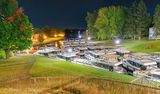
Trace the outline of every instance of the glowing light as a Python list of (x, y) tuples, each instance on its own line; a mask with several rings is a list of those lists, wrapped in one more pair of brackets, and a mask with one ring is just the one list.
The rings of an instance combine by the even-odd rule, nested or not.
[(59, 42), (62, 46), (64, 43), (64, 41), (59, 41)]
[(120, 39), (116, 39), (115, 42), (116, 45), (118, 45), (122, 42), (121, 41)]
[(42, 37), (45, 39), (47, 39), (47, 36), (45, 35)]
[(57, 37), (56, 33), (54, 36), (55, 37)]
[(32, 43), (37, 43), (38, 41), (39, 34), (36, 34), (32, 35), (32, 36), (31, 40), (32, 38)]
[(64, 34), (60, 34), (57, 36), (64, 37)]
[(55, 46), (56, 47), (58, 47), (58, 43), (56, 41)]
[(78, 36), (80, 40), (82, 37), (81, 35)]
[(91, 37), (88, 37), (88, 40), (91, 40)]
[(72, 48), (69, 48), (68, 51), (70, 53), (73, 51)]

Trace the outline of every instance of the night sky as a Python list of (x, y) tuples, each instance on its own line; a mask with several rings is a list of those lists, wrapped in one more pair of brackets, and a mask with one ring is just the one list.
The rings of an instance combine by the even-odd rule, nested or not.
[[(130, 6), (134, 0), (19, 0), (19, 2), (20, 6), (24, 8), (25, 12), (25, 14), (29, 16), (29, 18), (32, 23), (34, 27), (55, 26), (63, 28), (86, 28), (86, 26), (85, 17), (87, 12), (91, 12), (97, 9), (105, 6), (114, 5)], [(160, 5), (160, 0), (144, 0), (148, 8), (148, 10), (153, 16), (155, 6), (159, 3)]]

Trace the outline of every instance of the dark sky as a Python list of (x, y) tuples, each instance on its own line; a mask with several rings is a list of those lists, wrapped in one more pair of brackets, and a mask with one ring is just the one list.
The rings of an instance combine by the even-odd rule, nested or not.
[[(24, 8), (25, 12), (25, 14), (29, 16), (30, 21), (33, 23), (34, 27), (38, 27), (49, 26), (55, 26), (65, 28), (85, 28), (86, 26), (85, 17), (87, 12), (91, 12), (99, 8), (106, 6), (113, 5), (117, 5), (130, 6), (131, 4), (134, 0), (19, 0), (19, 4)], [(148, 10), (152, 15), (154, 12), (155, 5), (159, 3), (160, 5), (160, 0), (144, 0), (148, 8)]]

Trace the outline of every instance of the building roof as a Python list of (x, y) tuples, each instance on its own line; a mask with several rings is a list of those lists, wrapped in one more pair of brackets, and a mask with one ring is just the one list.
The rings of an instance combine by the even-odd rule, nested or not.
[(61, 56), (69, 58), (76, 57), (76, 53), (60, 53), (59, 56)]
[(90, 51), (88, 52), (94, 55), (101, 56), (99, 55), (104, 55), (105, 54), (104, 51)]
[(154, 61), (149, 59), (143, 59), (132, 58), (128, 60), (131, 60), (140, 64), (147, 66), (151, 65), (155, 65), (158, 64)]
[(88, 50), (88, 48), (86, 47), (77, 47), (78, 50)]
[(130, 53), (131, 52), (125, 49), (115, 49), (115, 51), (119, 53), (126, 54)]
[(48, 47), (41, 50), (36, 51), (39, 53), (47, 53), (56, 52), (60, 52), (61, 50), (57, 48), (53, 47)]
[(104, 63), (112, 65), (117, 66), (123, 63), (121, 61), (120, 63), (117, 59), (118, 56), (114, 54), (103, 54), (105, 55), (101, 56), (101, 60), (102, 59)]
[(160, 75), (160, 69), (155, 69), (153, 70), (150, 71), (151, 74)]

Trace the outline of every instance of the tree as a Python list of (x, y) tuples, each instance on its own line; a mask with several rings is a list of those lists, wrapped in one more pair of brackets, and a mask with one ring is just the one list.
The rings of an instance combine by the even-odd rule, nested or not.
[(98, 39), (102, 40), (107, 39), (112, 39), (119, 36), (120, 35), (121, 35), (124, 25), (125, 21), (125, 17), (124, 10), (123, 8), (118, 6), (119, 7), (112, 6), (110, 7), (106, 7), (102, 8), (99, 10), (97, 19), (95, 25), (95, 27), (98, 31), (97, 36), (98, 34)]
[(140, 41), (140, 39), (148, 34), (148, 30), (151, 20), (151, 19), (148, 13), (147, 14), (147, 9), (145, 4), (143, 0), (135, 0), (131, 7), (131, 9), (130, 7), (127, 11), (127, 17), (125, 27), (126, 36), (132, 37), (134, 39), (137, 37)]
[(156, 34), (159, 35), (160, 33), (160, 5), (159, 3), (156, 7), (155, 12), (153, 19), (153, 23), (155, 28), (156, 28)]
[(49, 37), (56, 37), (53, 35), (61, 34), (59, 33), (63, 34), (64, 32), (64, 30), (60, 28), (52, 26), (47, 26), (43, 28), (41, 28), (41, 30), (42, 32)]
[(137, 9), (135, 17), (136, 19), (135, 20), (136, 28), (136, 32), (138, 36), (139, 41), (140, 39), (148, 34), (148, 30), (150, 23), (150, 17), (148, 13), (147, 12), (147, 8), (143, 0), (140, 0), (138, 4), (136, 9)]
[(26, 49), (30, 47), (32, 42), (31, 40), (32, 32), (32, 25), (29, 21), (27, 16), (24, 15), (23, 10), (22, 8), (18, 8), (18, 4), (17, 0), (4, 0), (0, 2), (0, 15), (1, 13), (0, 21), (0, 49), (3, 49), (6, 53), (6, 57), (8, 60), (10, 51), (22, 50)]
[(94, 26), (98, 15), (96, 10), (95, 12), (91, 13), (88, 12), (86, 18), (87, 25), (87, 29), (89, 34), (90, 35), (94, 38), (97, 38), (97, 33), (98, 31)]
[(133, 12), (132, 8), (127, 8), (125, 12), (126, 12), (126, 18), (124, 28), (123, 37), (126, 38), (130, 38), (135, 40), (136, 36), (135, 30), (136, 32), (136, 25), (135, 27), (133, 16), (134, 18), (133, 13)]

